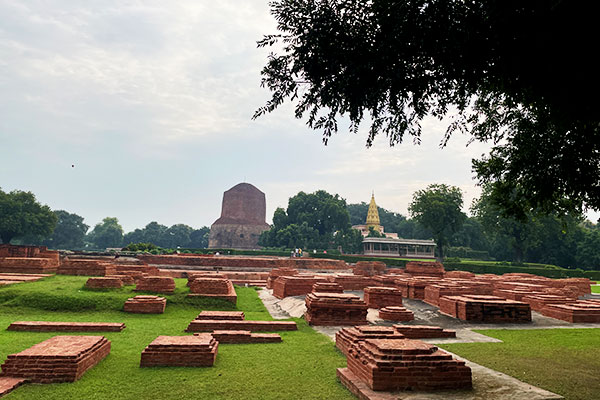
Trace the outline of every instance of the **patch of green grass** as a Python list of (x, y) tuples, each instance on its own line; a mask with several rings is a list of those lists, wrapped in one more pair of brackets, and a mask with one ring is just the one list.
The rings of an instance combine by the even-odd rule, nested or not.
[(504, 343), (477, 343), (443, 344), (443, 348), (477, 363), (502, 372), (528, 383), (559, 394), (570, 400), (600, 399), (600, 329), (550, 329), (548, 330), (478, 330), (477, 332), (502, 340)]
[[(111, 354), (74, 383), (38, 385), (34, 384), (24, 385), (6, 396), (6, 400), (33, 399), (55, 400), (70, 399), (259, 399), (353, 399), (352, 395), (336, 380), (336, 368), (345, 367), (345, 359), (329, 338), (316, 332), (301, 319), (295, 319), (300, 330), (291, 332), (280, 332), (284, 342), (269, 344), (219, 344), (217, 360), (213, 368), (193, 368), (171, 367), (139, 368), (140, 354), (147, 345), (159, 335), (188, 335), (184, 330), (192, 319), (203, 309), (244, 311), (247, 319), (272, 320), (253, 288), (236, 287), (238, 298), (237, 306), (194, 298), (195, 303), (186, 298), (185, 280), (178, 280), (176, 293), (169, 296), (165, 313), (158, 315), (131, 314), (120, 311), (125, 299), (134, 295), (133, 287), (104, 291), (82, 290), (86, 277), (57, 276), (36, 282), (14, 285), (0, 289), (0, 363), (10, 354), (18, 352), (59, 333), (10, 332), (3, 329), (16, 320), (90, 321), (123, 322), (128, 326), (122, 332), (92, 333), (105, 335), (112, 343)], [(83, 310), (75, 311), (81, 305)]]
[(592, 285), (591, 288), (592, 293), (600, 293), (600, 285)]

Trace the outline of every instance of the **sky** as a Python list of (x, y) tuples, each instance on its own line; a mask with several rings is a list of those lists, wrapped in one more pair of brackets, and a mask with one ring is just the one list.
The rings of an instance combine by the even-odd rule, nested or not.
[[(268, 223), (277, 207), (286, 207), (288, 199), (300, 191), (311, 192), (322, 189), (345, 198), (348, 203), (369, 202), (372, 191), (379, 206), (406, 215), (413, 193), (437, 182), (461, 187), (466, 211), (480, 192), (471, 169), (471, 160), (489, 151), (489, 144), (468, 142), (468, 136), (454, 135), (445, 149), (440, 148), (446, 122), (433, 119), (424, 120), (422, 144), (415, 146), (411, 140), (390, 148), (384, 136), (377, 138), (372, 148), (366, 148), (366, 125), (355, 135), (342, 130), (323, 146), (320, 133), (307, 127), (304, 121), (295, 119), (289, 104), (253, 122), (251, 116), (269, 97), (269, 91), (260, 87), (260, 71), (265, 64), (269, 50), (255, 47), (264, 34), (276, 33), (275, 22), (269, 12), (268, 1), (247, 0), (193, 1), (42, 1), (0, 0), (0, 188), (5, 191), (16, 190), (32, 191), (41, 203), (81, 215), (92, 228), (106, 216), (117, 217), (126, 232), (155, 221), (165, 225), (184, 223), (194, 227), (209, 226), (220, 216), (222, 193), (240, 182), (250, 182), (266, 194)], [(589, 213), (589, 217), (596, 222), (600, 213)]]

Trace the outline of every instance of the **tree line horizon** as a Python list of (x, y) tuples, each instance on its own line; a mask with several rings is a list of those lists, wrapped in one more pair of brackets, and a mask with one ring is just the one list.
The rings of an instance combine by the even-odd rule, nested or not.
[[(438, 258), (455, 257), (488, 260), (552, 264), (567, 268), (596, 269), (600, 266), (600, 224), (589, 221), (581, 214), (554, 215), (530, 213), (525, 221), (504, 215), (494, 196), (494, 192), (485, 187), (480, 198), (474, 200), (468, 216), (462, 210), (462, 192), (456, 187), (440, 184), (434, 184), (413, 194), (408, 216), (378, 206), (380, 221), (386, 232), (393, 232), (406, 239), (434, 239), (442, 251), (437, 253)], [(54, 249), (71, 250), (93, 250), (124, 247), (131, 244), (148, 243), (164, 249), (203, 249), (208, 247), (209, 227), (204, 226), (197, 229), (182, 223), (168, 226), (152, 221), (144, 227), (125, 233), (117, 218), (107, 217), (90, 229), (81, 216), (62, 210), (53, 210), (36, 202), (34, 193), (17, 191), (5, 193), (0, 190), (0, 240), (4, 243), (44, 245)], [(338, 194), (332, 195), (323, 190), (318, 190), (313, 193), (300, 192), (289, 199), (287, 209), (277, 208), (274, 213), (272, 227), (260, 236), (259, 245), (268, 248), (286, 249), (293, 248), (328, 250), (341, 248), (346, 253), (362, 253), (362, 234), (350, 226), (365, 224), (368, 206), (366, 202), (348, 204)], [(19, 224), (13, 216), (22, 211), (29, 213), (28, 221), (35, 220), (30, 216), (37, 213), (37, 226), (20, 226), (24, 231), (8, 240), (6, 233), (10, 227)], [(18, 212), (10, 197), (25, 204)], [(378, 232), (371, 232), (370, 236), (376, 236)]]

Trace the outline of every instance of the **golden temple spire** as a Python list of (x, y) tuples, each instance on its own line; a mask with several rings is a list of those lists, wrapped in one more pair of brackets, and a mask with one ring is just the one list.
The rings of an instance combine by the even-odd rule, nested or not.
[(379, 218), (377, 206), (374, 197), (374, 192), (372, 192), (372, 197), (369, 206), (367, 215), (366, 224), (367, 228), (372, 227), (377, 231), (379, 232), (380, 230), (380, 220)]

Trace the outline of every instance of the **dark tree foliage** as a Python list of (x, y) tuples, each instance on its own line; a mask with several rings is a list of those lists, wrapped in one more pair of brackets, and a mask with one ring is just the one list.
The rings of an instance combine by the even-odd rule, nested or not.
[(105, 217), (102, 222), (97, 224), (91, 232), (87, 236), (87, 240), (95, 249), (115, 248), (121, 246), (123, 241), (123, 229), (116, 217)]
[(323, 190), (319, 190), (313, 193), (300, 192), (289, 199), (287, 210), (278, 207), (273, 214), (273, 225), (271, 229), (262, 233), (259, 239), (259, 245), (269, 247), (300, 248), (315, 248), (326, 249), (333, 245), (336, 232), (343, 232), (337, 242), (353, 243), (349, 246), (355, 246), (356, 235), (352, 232), (347, 232), (350, 228), (349, 217), (345, 200), (336, 195), (332, 195)]
[(435, 241), (440, 260), (444, 260), (444, 249), (449, 243), (450, 238), (458, 231), (460, 230), (467, 216), (461, 210), (463, 202), (461, 190), (459, 188), (442, 184), (431, 184), (426, 189), (418, 191), (413, 194), (413, 199), (409, 207), (409, 213), (417, 222), (430, 230)]
[[(262, 72), (262, 84), (272, 92), (272, 98), (256, 112), (255, 118), (276, 108), (287, 100), (294, 102), (296, 118), (306, 118), (309, 127), (322, 131), (325, 143), (338, 129), (338, 117), (349, 118), (351, 131), (356, 132), (362, 120), (369, 119), (370, 126), (366, 142), (370, 146), (377, 134), (385, 134), (391, 145), (399, 143), (407, 136), (418, 142), (422, 133), (421, 122), (426, 116), (451, 117), (443, 144), (454, 131), (469, 132), (475, 140), (492, 141), (495, 145), (490, 153), (472, 163), (481, 183), (493, 183), (492, 190), (498, 193), (503, 212), (522, 219), (531, 210), (568, 212), (586, 207), (600, 209), (600, 99), (594, 51), (598, 37), (593, 2), (550, 0), (527, 2), (516, 0), (399, 0), (280, 0), (269, 3), (280, 33), (266, 36), (258, 44), (275, 48)], [(511, 196), (517, 186), (522, 191), (521, 202), (512, 201)]]
[(85, 247), (85, 243), (84, 239), (90, 226), (84, 223), (84, 218), (74, 213), (70, 213), (63, 210), (57, 210), (53, 211), (57, 218), (57, 224), (51, 237), (41, 243), (49, 248), (58, 249), (67, 249), (71, 250), (76, 249), (81, 249)]
[(208, 241), (210, 232), (210, 228), (205, 226), (195, 230), (191, 232), (190, 237), (190, 241), (189, 248), (201, 249), (208, 248)]
[(0, 189), (0, 238), (3, 244), (9, 244), (11, 240), (28, 237), (37, 240), (45, 238), (51, 235), (57, 223), (57, 217), (47, 205), (41, 205), (36, 199), (34, 194), (30, 192), (18, 191), (13, 191), (6, 193)]

